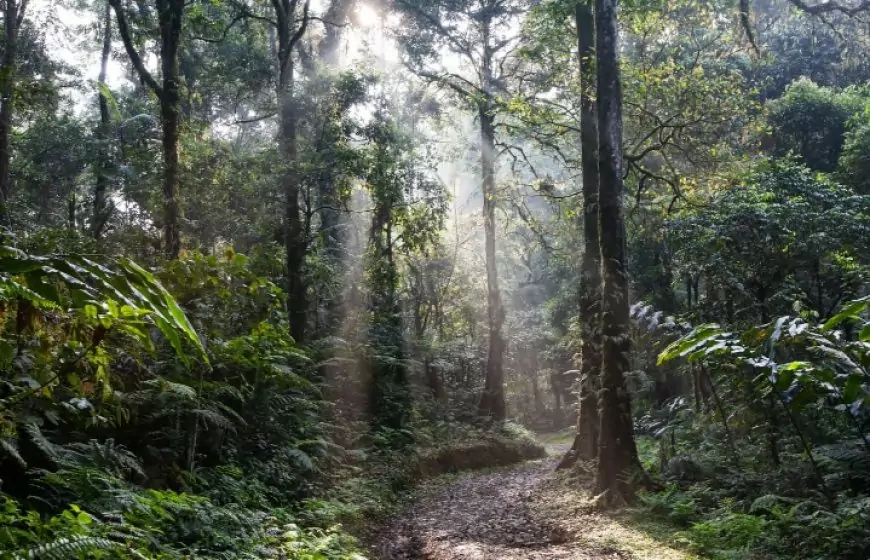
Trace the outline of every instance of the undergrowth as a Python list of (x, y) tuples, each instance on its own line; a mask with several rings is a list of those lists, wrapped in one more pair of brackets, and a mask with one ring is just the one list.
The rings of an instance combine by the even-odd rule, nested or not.
[[(762, 559), (833, 559), (858, 560), (866, 558), (870, 547), (870, 498), (844, 489), (830, 500), (821, 492), (809, 469), (796, 467), (802, 459), (799, 455), (783, 455), (784, 463), (779, 469), (762, 465), (746, 466), (744, 471), (734, 472), (721, 468), (721, 456), (693, 454), (691, 459), (681, 456), (671, 460), (660, 474), (668, 482), (661, 491), (644, 493), (640, 497), (640, 516), (664, 520), (675, 530), (668, 531), (674, 543), (713, 560)], [(850, 469), (847, 464), (828, 464), (827, 480), (832, 481)], [(646, 453), (647, 465), (652, 466), (655, 459)], [(640, 450), (652, 450), (653, 446), (641, 445)]]
[[(0, 272), (0, 523), (0, 559), (249, 559), (350, 560), (362, 558), (360, 545), (351, 534), (392, 511), (415, 482), (440, 473), (522, 460), (543, 452), (526, 432), (510, 424), (491, 426), (448, 418), (420, 398), (400, 430), (342, 422), (335, 405), (327, 400), (323, 349), (299, 347), (289, 334), (282, 291), (270, 279), (254, 274), (263, 263), (229, 252), (222, 257), (195, 256), (169, 263), (155, 276), (127, 261), (97, 263), (80, 256), (32, 257), (18, 249), (2, 249), (0, 271), (21, 271), (17, 276)], [(350, 357), (366, 350), (352, 347)], [(351, 347), (342, 340), (333, 346)]]

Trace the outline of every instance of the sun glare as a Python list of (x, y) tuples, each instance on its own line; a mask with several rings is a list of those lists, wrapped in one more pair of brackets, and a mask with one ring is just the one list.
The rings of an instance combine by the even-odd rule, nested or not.
[(370, 29), (376, 27), (380, 22), (380, 16), (377, 10), (368, 4), (359, 4), (356, 9), (357, 22), (360, 27), (364, 29)]

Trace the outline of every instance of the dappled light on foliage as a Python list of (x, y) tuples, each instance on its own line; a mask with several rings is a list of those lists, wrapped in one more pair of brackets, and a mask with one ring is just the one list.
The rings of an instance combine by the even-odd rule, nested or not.
[(54, 3), (3, 0), (0, 31), (0, 559), (533, 559), (862, 559), (870, 555), (870, 5), (866, 0), (686, 0), (639, 2), (624, 0), (60, 0)]

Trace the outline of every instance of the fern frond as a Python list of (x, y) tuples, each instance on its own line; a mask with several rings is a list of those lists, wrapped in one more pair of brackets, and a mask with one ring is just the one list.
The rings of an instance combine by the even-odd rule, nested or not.
[(77, 536), (70, 538), (62, 537), (51, 543), (32, 548), (27, 551), (27, 558), (43, 560), (67, 560), (70, 558), (80, 558), (85, 553), (100, 551), (106, 551), (118, 548), (120, 544), (105, 538), (99, 537), (84, 537)]
[(236, 425), (246, 426), (247, 423), (243, 417), (231, 407), (219, 401), (214, 401), (210, 404), (213, 406), (222, 414), (226, 416), (233, 421)]
[(25, 469), (27, 468), (27, 464), (20, 454), (14, 441), (6, 438), (0, 438), (0, 451), (4, 455), (13, 459), (21, 468)]
[(192, 387), (182, 383), (170, 381), (163, 378), (146, 381), (144, 384), (159, 393), (168, 393), (185, 399), (192, 400), (197, 398), (197, 391)]
[(236, 425), (228, 418), (219, 412), (209, 409), (204, 409), (200, 408), (188, 411), (187, 413), (192, 415), (209, 426), (235, 433), (236, 431)]
[(45, 437), (40, 428), (36, 423), (31, 422), (27, 422), (19, 426), (19, 430), (24, 433), (33, 444), (48, 458), (53, 461), (59, 459), (59, 448)]
[(316, 470), (316, 466), (310, 455), (299, 449), (289, 449), (285, 451), (289, 457), (293, 458), (297, 463), (300, 466), (305, 470), (310, 471)]
[(102, 442), (93, 439), (86, 443), (75, 443), (67, 445), (64, 449), (65, 455), (64, 460), (70, 463), (97, 467), (106, 469), (116, 475), (120, 475), (124, 473), (133, 473), (141, 478), (145, 478), (144, 471), (137, 456), (121, 445), (116, 445), (112, 438)]

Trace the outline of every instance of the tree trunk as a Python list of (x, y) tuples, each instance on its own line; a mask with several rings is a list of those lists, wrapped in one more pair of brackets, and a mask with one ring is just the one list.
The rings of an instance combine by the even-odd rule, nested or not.
[(322, 61), (328, 67), (332, 69), (337, 68), (340, 60), (339, 51), (344, 28), (344, 24), (355, 5), (356, 0), (332, 0), (324, 16), (325, 25), (324, 36), (319, 45), (319, 54)]
[(591, 460), (597, 458), (599, 425), (597, 396), (601, 366), (600, 286), (599, 207), (598, 133), (596, 104), (593, 89), (595, 82), (593, 58), (595, 54), (594, 34), (595, 26), (591, 6), (578, 3), (574, 10), (578, 43), (579, 70), (581, 78), (581, 146), (583, 193), (583, 234), (584, 246), (581, 267), (581, 279), (580, 322), (582, 339), (579, 408), (576, 437), (572, 449), (575, 459)]
[(502, 332), (505, 316), (505, 312), (500, 294), (496, 258), (496, 235), (495, 208), (496, 204), (494, 108), (490, 97), (492, 88), (492, 49), (490, 43), (490, 21), (482, 21), (481, 25), (482, 29), (482, 83), (486, 98), (478, 103), (478, 107), (481, 130), (481, 152), (483, 211), (485, 238), (485, 263), (487, 282), (487, 302), (489, 337), (488, 354), (485, 373), (485, 388), (478, 407), (479, 414), (492, 417), (495, 421), (503, 421), (506, 416), (504, 385), (503, 359), (505, 344)]
[[(341, 199), (336, 185), (337, 175), (335, 167), (335, 149), (338, 133), (335, 128), (342, 115), (329, 112), (324, 118), (331, 120), (323, 124), (323, 135), (318, 139), (317, 151), (321, 156), (322, 169), (318, 178), (320, 237), (325, 258), (334, 271), (335, 277), (340, 278), (343, 274), (342, 247), (344, 243), (341, 220)], [(341, 42), (344, 30), (343, 26), (355, 4), (355, 0), (332, 0), (324, 17), (325, 24), (324, 35), (318, 47), (320, 60), (329, 71), (337, 71), (339, 67)], [(325, 308), (327, 329), (335, 329), (341, 320), (342, 302), (341, 294), (334, 294), (327, 290), (326, 299), (323, 303)]]
[(180, 224), (181, 219), (178, 194), (179, 158), (178, 152), (179, 136), (179, 112), (180, 98), (178, 80), (179, 67), (178, 56), (182, 26), (182, 20), (185, 4), (184, 0), (156, 0), (160, 33), (160, 57), (162, 76), (162, 84), (158, 84), (143, 62), (141, 54), (137, 49), (127, 21), (125, 9), (119, 0), (107, 0), (115, 12), (120, 35), (129, 58), (138, 76), (155, 94), (160, 102), (164, 167), (163, 187), (164, 207), (164, 250), (167, 258), (174, 259), (179, 256), (181, 247)]
[(479, 413), (501, 422), (506, 416), (506, 410), (504, 388), (503, 359), (505, 344), (502, 333), (505, 315), (499, 288), (496, 260), (495, 207), (495, 189), (494, 119), (489, 103), (482, 103), (479, 110), (481, 125), (483, 183), (483, 209), (485, 236), (485, 264), (486, 268), (489, 338), (488, 358), (486, 363), (484, 392), (479, 403)]
[(447, 396), (444, 388), (442, 379), (438, 369), (427, 359), (423, 363), (424, 370), (426, 375), (427, 384), (432, 396), (437, 403), (444, 404), (447, 402)]
[(629, 291), (626, 262), (626, 247), (623, 205), (622, 156), (622, 96), (618, 57), (617, 0), (595, 0), (596, 14), (597, 94), (599, 118), (600, 232), (601, 260), (603, 265), (602, 308), (602, 371), (599, 398), (600, 432), (596, 486), (600, 492), (608, 492), (606, 501), (612, 504), (633, 501), (635, 494), (635, 476), (642, 472), (636, 450), (631, 413), (631, 400), (625, 382), (625, 373), (629, 370), (630, 334)]
[(16, 63), (19, 33), (24, 14), (19, 0), (6, 0), (3, 4), (3, 10), (5, 33), (5, 40), (3, 56), (0, 65), (0, 218), (4, 225), (8, 225), (8, 203), (11, 192), (11, 141), (12, 123), (16, 81)]
[[(93, 212), (91, 222), (91, 234), (94, 239), (100, 239), (104, 228), (110, 216), (107, 204), (108, 177), (110, 165), (109, 142), (109, 131), (111, 123), (108, 100), (100, 88), (98, 96), (100, 123), (97, 128), (96, 136), (100, 146), (100, 159), (95, 165), (96, 180), (94, 189)], [(105, 8), (100, 71), (98, 78), (100, 87), (105, 87), (108, 63), (111, 52), (111, 32), (112, 28), (111, 17), (111, 6), (107, 3)]]
[(305, 249), (299, 203), (300, 187), (297, 135), (297, 121), (298, 117), (294, 89), (294, 75), (293, 48), (305, 31), (308, 19), (308, 3), (306, 2), (303, 20), (299, 28), (293, 32), (294, 18), (297, 1), (293, 0), (275, 0), (278, 43), (278, 87), (277, 96), (280, 108), (279, 119), (279, 147), (286, 167), (280, 178), (280, 185), (285, 197), (285, 214), (284, 225), (287, 277), (287, 305), (291, 334), (298, 345), (304, 343), (307, 318), (307, 289), (303, 276)]
[(288, 310), (291, 333), (298, 344), (304, 343), (307, 310), (306, 289), (303, 278), (304, 250), (303, 244), (299, 200), (298, 151), (297, 140), (297, 115), (293, 90), (294, 85), (293, 62), (288, 59), (281, 71), (279, 97), (281, 101), (280, 124), (280, 146), (287, 168), (280, 178), (285, 196), (285, 242), (288, 283)]
[(160, 96), (163, 152), (164, 160), (163, 195), (164, 199), (164, 249), (167, 259), (177, 259), (181, 251), (180, 222), (181, 218), (178, 197), (179, 157), (178, 151), (180, 122), (179, 114), (180, 98), (178, 80), (178, 54), (184, 6), (184, 0), (157, 0), (157, 5), (161, 37), (162, 94)]

